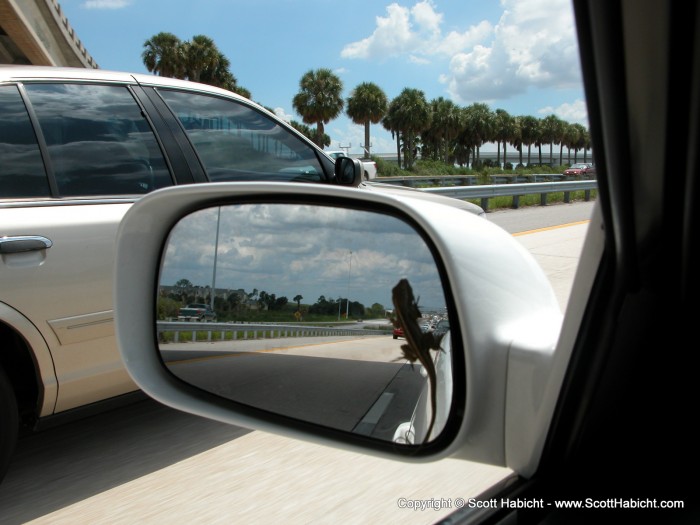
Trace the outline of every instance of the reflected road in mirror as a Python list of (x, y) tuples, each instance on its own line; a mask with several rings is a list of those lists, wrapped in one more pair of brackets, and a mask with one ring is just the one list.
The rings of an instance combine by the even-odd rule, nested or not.
[[(447, 318), (446, 303), (437, 266), (429, 247), (413, 227), (399, 218), (375, 212), (327, 206), (274, 203), (245, 203), (200, 210), (182, 219), (172, 231), (164, 252), (158, 294), (158, 328), (161, 356), (171, 372), (180, 379), (215, 395), (272, 413), (396, 443), (417, 444), (436, 437), (444, 427), (452, 398), (451, 338), (433, 336), (434, 327)], [(196, 304), (213, 308), (216, 317), (201, 316), (184, 307)]]

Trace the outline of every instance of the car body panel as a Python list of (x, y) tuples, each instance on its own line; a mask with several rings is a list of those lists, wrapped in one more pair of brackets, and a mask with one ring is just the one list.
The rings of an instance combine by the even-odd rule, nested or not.
[[(39, 331), (50, 349), (59, 389), (54, 403), (56, 411), (62, 411), (134, 390), (135, 386), (124, 370), (115, 345), (113, 319), (112, 284), (116, 230), (130, 204), (66, 204), (57, 202), (52, 205), (15, 208), (0, 208), (0, 221), (5, 236), (26, 235), (41, 235), (54, 242), (50, 248), (36, 252), (3, 254), (0, 276), (3, 302), (16, 311), (22, 312)], [(28, 288), (42, 292), (38, 302), (36, 293), (28, 293)]]

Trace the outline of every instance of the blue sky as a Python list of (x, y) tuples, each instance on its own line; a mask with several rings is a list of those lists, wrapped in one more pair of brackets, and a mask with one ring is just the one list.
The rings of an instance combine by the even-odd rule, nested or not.
[[(273, 109), (286, 119), (301, 120), (292, 107), (292, 97), (297, 93), (299, 80), (306, 71), (323, 67), (333, 69), (343, 81), (346, 99), (354, 87), (367, 80), (378, 84), (391, 100), (406, 87), (421, 89), (428, 100), (443, 96), (462, 106), (484, 101), (493, 109), (502, 108), (514, 115), (531, 115), (542, 117), (552, 113), (569, 122), (587, 123), (573, 16), (569, 0), (351, 0), (60, 0), (60, 6), (77, 35), (101, 68), (146, 73), (141, 57), (144, 41), (160, 31), (172, 32), (184, 41), (199, 33), (211, 37), (231, 62), (231, 70), (240, 84), (251, 91), (253, 100)], [(352, 143), (351, 153), (359, 153), (364, 131), (344, 115), (325, 126), (334, 150)], [(379, 124), (372, 127), (372, 148), (375, 153), (390, 152), (396, 149), (390, 135)]]

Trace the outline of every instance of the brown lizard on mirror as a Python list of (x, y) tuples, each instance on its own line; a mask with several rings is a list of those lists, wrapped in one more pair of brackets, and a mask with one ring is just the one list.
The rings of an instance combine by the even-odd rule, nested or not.
[(430, 437), (435, 420), (437, 405), (436, 401), (437, 381), (436, 368), (430, 350), (440, 350), (439, 339), (434, 337), (432, 333), (424, 333), (416, 320), (422, 317), (417, 302), (414, 297), (412, 288), (407, 279), (401, 279), (392, 290), (392, 299), (395, 313), (394, 326), (403, 329), (406, 344), (401, 346), (403, 357), (412, 364), (417, 361), (423, 366), (427, 373), (430, 386), (430, 396), (431, 418), (425, 437), (426, 441)]

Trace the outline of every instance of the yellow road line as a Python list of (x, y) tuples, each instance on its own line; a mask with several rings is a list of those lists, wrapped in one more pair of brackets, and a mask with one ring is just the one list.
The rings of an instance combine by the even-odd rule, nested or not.
[(547, 227), (536, 229), (519, 232), (511, 234), (514, 236), (518, 236), (530, 234), (552, 230), (558, 229), (566, 227), (575, 226), (589, 223), (591, 220), (584, 220), (580, 221)]

